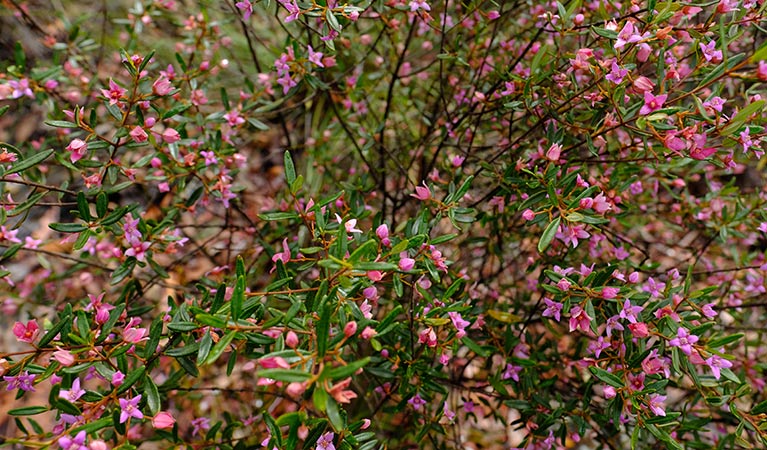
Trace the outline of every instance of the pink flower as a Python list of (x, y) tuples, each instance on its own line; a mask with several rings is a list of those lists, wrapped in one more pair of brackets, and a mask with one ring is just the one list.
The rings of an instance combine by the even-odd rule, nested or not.
[(571, 332), (576, 330), (580, 328), (583, 332), (589, 334), (591, 333), (590, 326), (592, 319), (581, 306), (577, 305), (572, 307), (570, 311), (569, 330)]
[(75, 378), (72, 385), (71, 389), (67, 390), (60, 390), (59, 397), (73, 403), (75, 402), (87, 392), (81, 388), (81, 383), (79, 378)]
[(758, 62), (757, 72), (756, 74), (758, 79), (762, 81), (767, 81), (767, 61), (762, 60)]
[(631, 21), (627, 21), (623, 28), (618, 34), (616, 42), (614, 45), (614, 49), (619, 49), (623, 48), (626, 44), (631, 43), (639, 42), (642, 38), (637, 32), (634, 25)]
[[(280, 260), (284, 265), (291, 259), (291, 255), (287, 240), (287, 238), (284, 238), (282, 244), (283, 251), (279, 253), (275, 253), (272, 257), (272, 261), (275, 263)], [(272, 272), (274, 269), (272, 267)]]
[(240, 1), (235, 4), (235, 6), (243, 12), (243, 18), (244, 20), (248, 20), (252, 14), (253, 12), (253, 6), (249, 0), (244, 0), (246, 1)]
[(320, 437), (317, 441), (316, 446), (316, 450), (336, 450), (336, 449), (333, 443), (334, 436), (334, 432), (327, 432), (320, 436)]
[(156, 429), (172, 429), (176, 421), (174, 417), (169, 413), (164, 411), (161, 411), (152, 418), (152, 426)]
[(665, 406), (663, 402), (666, 400), (666, 396), (664, 396), (657, 394), (651, 394), (648, 398), (648, 405), (650, 409), (655, 415), (660, 416), (666, 416), (665, 410)]
[(613, 299), (617, 297), (620, 290), (620, 288), (614, 287), (605, 286), (602, 290), (602, 297), (605, 299)]
[(640, 306), (632, 306), (630, 300), (626, 299), (623, 306), (622, 310), (620, 312), (619, 317), (627, 320), (631, 323), (637, 323), (638, 315), (644, 308)]
[(415, 190), (415, 194), (411, 194), (411, 196), (423, 201), (427, 200), (431, 198), (431, 192), (427, 185), (423, 181), (423, 186), (416, 186)]
[(173, 87), (169, 79), (162, 75), (153, 83), (152, 88), (154, 94), (159, 96), (163, 96), (167, 95), (172, 91)]
[(699, 339), (699, 337), (695, 335), (689, 333), (687, 329), (680, 327), (677, 332), (677, 337), (672, 339), (668, 341), (668, 345), (674, 347), (679, 347), (687, 356), (691, 355), (692, 351), (692, 345), (696, 343)]
[(135, 397), (131, 399), (125, 399), (121, 398), (118, 400), (121, 410), (119, 421), (120, 423), (124, 423), (131, 418), (141, 419), (144, 417), (143, 414), (138, 407), (138, 403), (140, 402), (142, 395), (139, 394)]
[(295, 0), (289, 2), (289, 1), (285, 0), (281, 0), (280, 3), (287, 9), (290, 14), (285, 18), (285, 23), (288, 23), (298, 19), (299, 15), (300, 15), (301, 11), (297, 4)]
[(102, 89), (101, 91), (103, 96), (109, 100), (110, 106), (115, 104), (122, 99), (127, 91), (121, 87), (110, 78), (109, 85), (109, 89)]
[(149, 339), (147, 335), (148, 331), (146, 328), (130, 327), (124, 329), (122, 334), (124, 342), (133, 343), (137, 343), (141, 341)]
[(634, 336), (638, 338), (644, 338), (649, 337), (650, 333), (647, 324), (643, 322), (639, 322), (635, 323), (630, 323), (628, 326)]
[(716, 42), (712, 40), (707, 44), (700, 43), (699, 46), (707, 62), (718, 63), (722, 61), (723, 55), (721, 50), (716, 50)]
[(84, 446), (87, 436), (86, 430), (82, 430), (73, 437), (68, 436), (70, 435), (65, 435), (59, 438), (57, 442), (61, 449), (66, 450), (83, 450), (89, 448)]
[(666, 100), (668, 95), (666, 94), (655, 96), (649, 91), (644, 91), (644, 104), (641, 108), (639, 112), (640, 115), (647, 115), (662, 108), (663, 104)]
[(311, 45), (309, 45), (307, 50), (308, 50), (308, 61), (319, 67), (325, 67), (322, 61), (323, 53), (321, 52), (314, 51), (314, 50)]
[(721, 368), (730, 368), (734, 365), (729, 361), (716, 355), (712, 355), (712, 356), (705, 360), (705, 362), (710, 368), (715, 378), (719, 380), (721, 376)]
[(407, 257), (407, 252), (402, 252), (400, 255), (400, 259), (398, 263), (398, 266), (401, 271), (406, 272), (412, 270), (415, 264), (415, 259)]
[(38, 336), (40, 332), (39, 326), (36, 320), (30, 320), (25, 325), (20, 322), (16, 322), (13, 327), (13, 332), (19, 342), (33, 343)]
[(546, 152), (545, 156), (549, 161), (556, 162), (560, 159), (562, 148), (562, 146), (558, 144), (552, 144)]
[(148, 138), (148, 136), (146, 132), (143, 128), (139, 126), (135, 126), (131, 132), (129, 133), (131, 137), (135, 142), (140, 143), (146, 142)]
[(268, 369), (278, 368), (285, 369), (289, 369), (290, 367), (289, 363), (285, 359), (281, 357), (264, 357), (260, 359), (259, 358), (258, 362), (263, 368)]
[(376, 330), (369, 326), (368, 326), (361, 332), (360, 337), (365, 340), (368, 340), (376, 336), (377, 334)]
[(77, 138), (72, 140), (66, 148), (71, 153), (70, 158), (73, 163), (79, 160), (85, 156), (87, 151), (87, 142)]
[(338, 403), (350, 403), (352, 399), (357, 398), (357, 395), (354, 391), (347, 389), (352, 381), (351, 377), (349, 377), (334, 385), (328, 392)]
[(544, 297), (543, 300), (546, 305), (546, 308), (542, 314), (543, 317), (553, 317), (557, 321), (561, 321), (561, 311), (563, 307), (563, 303), (554, 302), (553, 300)]

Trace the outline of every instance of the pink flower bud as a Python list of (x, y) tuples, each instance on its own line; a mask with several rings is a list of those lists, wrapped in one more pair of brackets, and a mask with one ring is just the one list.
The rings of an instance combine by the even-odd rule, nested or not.
[(348, 338), (352, 337), (357, 331), (357, 323), (354, 321), (350, 321), (344, 326), (344, 330), (343, 331), (345, 336)]
[(146, 132), (142, 127), (138, 126), (137, 126), (133, 128), (133, 129), (129, 134), (134, 141), (138, 143), (142, 143), (147, 141), (148, 137), (147, 133)]
[(614, 398), (617, 394), (617, 393), (614, 387), (610, 386), (605, 386), (603, 390), (603, 394), (606, 399), (610, 399)]
[[(371, 339), (373, 337), (377, 334), (376, 330), (368, 326), (362, 331), (361, 335), (360, 335), (362, 339), (367, 340)], [(383, 355), (383, 350), (382, 353)]]
[(171, 144), (176, 142), (180, 140), (180, 137), (179, 132), (172, 128), (166, 128), (163, 132), (162, 134), (163, 140), (167, 143)]
[(644, 76), (639, 76), (633, 83), (634, 88), (641, 93), (652, 91), (654, 89), (655, 85), (650, 79)]
[(415, 260), (406, 256), (407, 254), (408, 253), (404, 252), (400, 254), (401, 259), (398, 264), (398, 266), (402, 271), (407, 272), (413, 269), (413, 268), (415, 264)]
[(645, 338), (650, 336), (649, 329), (646, 323), (642, 322), (638, 322), (636, 323), (632, 323), (628, 324), (628, 326), (634, 336), (638, 338)]
[(75, 360), (74, 355), (70, 351), (63, 349), (59, 349), (53, 353), (53, 357), (57, 362), (63, 366), (67, 367), (72, 365)]
[(294, 398), (298, 398), (306, 391), (306, 387), (305, 383), (297, 382), (293, 382), (288, 384), (286, 388), (286, 393), (290, 396)]
[(383, 279), (383, 274), (379, 271), (368, 271), (366, 275), (371, 281), (375, 282), (379, 281)]
[(87, 448), (90, 450), (108, 450), (108, 446), (105, 441), (99, 439), (97, 440), (91, 441)]
[(156, 429), (171, 429), (174, 425), (176, 421), (174, 417), (170, 413), (162, 411), (155, 415), (152, 419), (152, 426)]
[(299, 339), (296, 333), (291, 330), (286, 335), (285, 340), (285, 344), (289, 347), (293, 349), (295, 349), (299, 343)]
[(530, 221), (534, 219), (535, 217), (535, 213), (534, 211), (530, 209), (526, 209), (522, 214), (522, 216), (525, 220)]
[(149, 128), (153, 127), (154, 126), (156, 122), (156, 118), (154, 117), (147, 117), (145, 120), (144, 125)]
[(556, 162), (560, 159), (562, 148), (559, 144), (552, 144), (548, 150), (546, 152), (545, 156), (549, 161)]

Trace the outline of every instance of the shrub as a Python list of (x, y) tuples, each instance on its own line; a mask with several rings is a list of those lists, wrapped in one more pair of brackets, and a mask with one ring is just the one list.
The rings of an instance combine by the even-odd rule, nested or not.
[(767, 45), (763, 43), (764, 2), (752, 0), (693, 5), (676, 2), (390, 2), (202, 2), (192, 10), (172, 0), (136, 2), (124, 10), (70, 3), (57, 19), (32, 5), (10, 2), (12, 29), (35, 37), (16, 42), (0, 75), (4, 120), (0, 230), (6, 315), (14, 317), (0, 366), (15, 426), (4, 439), (19, 446), (76, 449), (179, 447), (190, 448), (474, 448), (504, 445), (525, 448), (758, 448), (767, 444), (763, 354), (765, 198), (762, 179)]

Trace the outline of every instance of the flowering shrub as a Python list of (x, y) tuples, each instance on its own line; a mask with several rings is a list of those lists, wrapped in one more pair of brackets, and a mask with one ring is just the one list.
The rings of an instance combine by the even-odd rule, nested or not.
[(763, 341), (767, 219), (763, 171), (767, 45), (764, 41), (765, 2), (753, 0), (692, 4), (676, 2), (372, 2), (222, 1), (192, 9), (173, 0), (142, 1), (120, 10), (81, 11), (73, 2), (61, 21), (25, 2), (8, 2), (10, 30), (38, 40), (20, 39), (0, 65), (2, 206), (0, 210), (3, 310), (10, 319), (0, 354), (5, 442), (14, 446), (97, 450), (111, 448), (477, 448), (503, 445), (519, 448), (759, 448), (767, 445), (767, 405)]

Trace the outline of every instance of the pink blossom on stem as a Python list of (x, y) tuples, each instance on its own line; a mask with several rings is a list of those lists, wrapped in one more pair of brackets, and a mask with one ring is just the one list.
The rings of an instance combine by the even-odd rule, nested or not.
[(143, 414), (138, 407), (138, 404), (143, 396), (140, 394), (130, 399), (126, 399), (122, 398), (118, 399), (119, 404), (121, 409), (119, 421), (121, 423), (127, 422), (130, 418), (141, 419), (144, 417)]
[(77, 138), (72, 140), (66, 148), (67, 151), (71, 152), (70, 158), (73, 163), (81, 159), (86, 155), (87, 149), (87, 142)]
[(662, 108), (663, 104), (666, 100), (668, 96), (667, 94), (664, 94), (656, 96), (648, 91), (644, 91), (644, 105), (640, 108), (639, 115), (647, 115)]
[(120, 86), (110, 78), (109, 83), (109, 89), (102, 89), (101, 91), (103, 96), (109, 100), (110, 105), (114, 105), (122, 99), (123, 99), (127, 90), (120, 87)]
[(38, 324), (35, 320), (31, 320), (23, 324), (20, 322), (16, 322), (13, 327), (13, 332), (16, 337), (18, 341), (23, 342), (30, 343), (30, 344), (34, 342), (40, 333), (40, 329)]
[(425, 201), (431, 198), (431, 192), (427, 185), (423, 181), (423, 186), (416, 186), (415, 189), (415, 194), (411, 194), (411, 196), (423, 201)]

